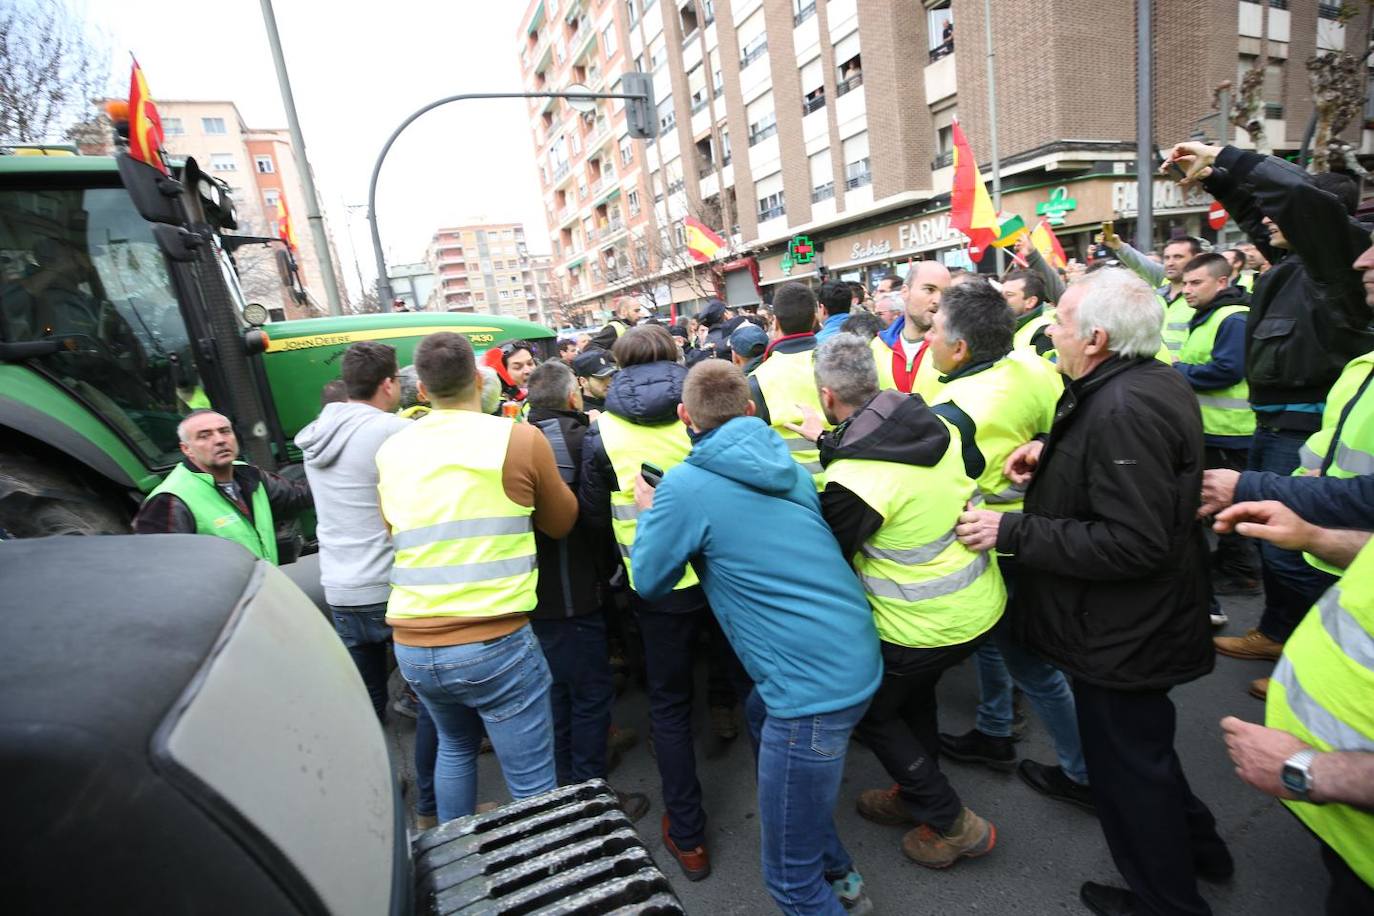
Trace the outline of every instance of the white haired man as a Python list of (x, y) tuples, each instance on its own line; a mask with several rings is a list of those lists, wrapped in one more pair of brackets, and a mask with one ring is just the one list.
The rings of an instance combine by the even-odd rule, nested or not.
[(1162, 308), (1147, 284), (1123, 270), (1108, 268), (1068, 288), (1050, 331), (1062, 371), (1070, 380), (1047, 438), (1017, 448), (1006, 463), (1009, 478), (1029, 481), (1023, 512), (965, 511), (955, 533), (970, 548), (1014, 555), (1019, 566), (1017, 632), (1022, 641), (1071, 676), (1083, 749), (1097, 811), (1110, 851), (1130, 891), (1086, 881), (1081, 890), (1083, 903), (1099, 915), (1150, 912), (1205, 915), (1212, 911), (1197, 891), (1196, 880), (1228, 877), (1235, 867), (1208, 808), (1192, 793), (1174, 748), (1175, 710), (1167, 691), (1210, 672), (1207, 545), (1197, 515), (1205, 459), (1200, 411), (1183, 376), (1154, 357), (1161, 345)]

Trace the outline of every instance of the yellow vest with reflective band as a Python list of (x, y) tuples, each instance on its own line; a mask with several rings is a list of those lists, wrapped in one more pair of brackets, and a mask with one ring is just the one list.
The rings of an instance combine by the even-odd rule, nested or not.
[(975, 483), (988, 508), (998, 511), (1020, 511), (1026, 490), (1013, 484), (1003, 473), (1004, 464), (1013, 451), (1039, 434), (1048, 432), (1053, 422), (1058, 401), (1064, 390), (1063, 378), (1054, 366), (1030, 349), (1012, 351), (990, 367), (973, 374), (952, 379), (944, 385), (934, 403), (952, 402), (968, 415), (975, 425), (975, 445), (987, 464)]
[[(254, 555), (277, 565), (278, 557), (274, 520), (264, 484), (257, 486), (251, 497), (252, 520), (250, 519), (219, 490), (212, 474), (192, 471), (180, 462), (149, 495), (149, 499), (163, 493), (169, 493), (181, 499), (193, 516), (197, 534), (215, 536), (238, 543)], [(235, 461), (235, 466), (244, 466), (244, 462)]]
[[(1248, 383), (1243, 379), (1230, 387), (1195, 391), (1200, 406), (1204, 433), (1219, 436), (1252, 436), (1256, 427), (1255, 416), (1248, 399)], [(1178, 355), (1179, 363), (1197, 365), (1210, 363), (1217, 333), (1221, 323), (1231, 316), (1240, 313), (1248, 314), (1249, 308), (1243, 305), (1228, 305), (1214, 310), (1202, 324), (1192, 329)]]
[[(1321, 597), (1289, 638), (1271, 678), (1267, 696), (1265, 724), (1290, 733), (1321, 751), (1374, 751), (1374, 647), (1374, 540), (1364, 547), (1338, 582)], [(1283, 803), (1342, 858), (1350, 868), (1366, 882), (1374, 886), (1374, 814), (1343, 804), (1318, 805), (1287, 799)]]
[[(650, 463), (665, 472), (685, 460), (692, 447), (686, 427), (676, 420), (655, 426), (636, 424), (605, 411), (597, 420), (602, 444), (615, 472), (619, 489), (611, 493), (612, 530), (622, 558), (630, 586), (634, 587), (632, 556), (639, 512), (634, 499), (634, 483), (643, 463)], [(689, 563), (684, 575), (674, 586), (674, 591), (697, 585), (699, 580)]]
[(1166, 285), (1156, 290), (1156, 297), (1164, 311), (1164, 322), (1162, 333), (1164, 346), (1170, 351), (1176, 353), (1181, 349), (1189, 334), (1188, 326), (1195, 314), (1195, 310), (1188, 304), (1185, 296), (1181, 293), (1171, 301), (1166, 297), (1170, 288)]
[(825, 477), (816, 445), (786, 427), (785, 423), (802, 424), (803, 416), (797, 405), (806, 405), (824, 418), (814, 374), (814, 349), (795, 353), (772, 352), (755, 370), (752, 377), (756, 379), (768, 410), (772, 427), (782, 438), (792, 456), (811, 476), (818, 491), (824, 489)]
[(379, 505), (390, 527), (395, 554), (387, 615), (394, 618), (458, 617), (481, 618), (531, 611), (536, 605), (537, 563), (531, 507), (519, 505), (506, 495), (502, 473), (514, 421), (470, 411), (434, 409), (421, 421), (387, 439), (377, 453)]
[(951, 435), (950, 444), (941, 460), (931, 468), (865, 459), (841, 459), (828, 465), (828, 481), (847, 488), (883, 517), (883, 525), (852, 559), (853, 565), (868, 598), (881, 640), (909, 647), (939, 647), (964, 643), (987, 631), (1002, 617), (1007, 595), (994, 555), (970, 550), (957, 541), (953, 529), (975, 487), (964, 471), (959, 433), (946, 423)]
[[(1043, 330), (1053, 323), (1055, 319), (1055, 308), (1044, 308), (1041, 314), (1028, 321), (1016, 330), (1013, 337), (1013, 349), (1035, 351), (1033, 340), (1039, 332)], [(1042, 354), (1035, 354), (1053, 363), (1056, 359), (1055, 349), (1051, 348)]]
[[(941, 375), (928, 352), (918, 366), (911, 391), (906, 393), (920, 394), (927, 403), (931, 403), (938, 394), (943, 384), (939, 380)], [(899, 390), (892, 369), (892, 363), (895, 351), (879, 338), (875, 337), (871, 343), (877, 370), (879, 389)], [(923, 346), (919, 341), (914, 344), (903, 339), (903, 346)]]
[(1252, 293), (1256, 277), (1256, 273), (1252, 270), (1246, 269), (1241, 271), (1234, 285), (1238, 286), (1248, 293)]

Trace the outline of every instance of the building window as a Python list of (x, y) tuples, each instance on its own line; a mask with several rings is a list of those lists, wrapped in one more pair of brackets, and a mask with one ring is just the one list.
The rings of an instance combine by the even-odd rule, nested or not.
[(657, 111), (661, 134), (665, 134), (675, 127), (675, 111), (671, 95), (659, 103)]
[(851, 190), (860, 187), (871, 184), (870, 160), (866, 157), (860, 160), (846, 164), (846, 188)]
[(803, 115), (809, 114), (819, 110), (825, 106), (826, 100), (824, 86), (821, 86), (805, 94), (803, 102)]
[(809, 157), (809, 166), (812, 188), (811, 198), (813, 203), (823, 200), (833, 198), (835, 192), (830, 151), (825, 150)]
[(202, 131), (207, 134), (218, 135), (223, 135), (227, 133), (225, 122), (223, 118), (213, 117), (202, 117)]
[(744, 69), (767, 53), (767, 37), (765, 32), (753, 39), (741, 49), (741, 69)]
[(944, 0), (931, 6), (928, 12), (928, 41), (930, 50), (929, 55), (932, 62), (941, 59), (954, 51), (954, 23), (952, 15), (952, 3), (948, 0)]
[(225, 153), (216, 153), (211, 155), (210, 162), (212, 171), (223, 172), (237, 171), (237, 165), (233, 155)]
[(619, 144), (621, 164), (628, 166), (633, 162), (634, 155), (633, 150), (633, 141), (628, 137), (622, 137)]
[(273, 216), (276, 212), (277, 205), (280, 199), (280, 192), (275, 189), (266, 189), (263, 194), (264, 202), (267, 208), (269, 217)]
[(686, 4), (681, 6), (679, 11), (681, 26), (681, 32), (684, 42), (694, 37), (699, 25), (694, 0), (690, 0)]
[(799, 26), (806, 20), (814, 16), (816, 9), (816, 4), (815, 0), (793, 0), (794, 14), (794, 26)]
[(728, 130), (722, 130), (720, 135), (721, 149), (722, 153), (721, 160), (721, 166), (729, 165), (731, 161), (731, 155), (730, 136)]
[(763, 140), (776, 134), (777, 128), (775, 114), (769, 110), (760, 120), (749, 125), (749, 143), (751, 147)]
[(785, 210), (784, 192), (780, 190), (758, 199), (758, 218), (760, 222), (786, 215)]
[[(863, 82), (861, 55), (856, 52), (841, 61), (837, 67), (837, 88), (836, 95), (841, 96), (862, 86)], [(853, 43), (857, 47), (857, 40)], [(847, 43), (848, 39), (841, 43)], [(839, 53), (835, 56), (839, 59)]]
[(607, 60), (616, 54), (618, 48), (617, 44), (615, 23), (606, 27), (602, 34), (602, 39), (604, 56)]
[(264, 174), (271, 174), (275, 172), (274, 161), (270, 155), (257, 155), (255, 158), (255, 165), (258, 172)]
[(638, 190), (630, 190), (626, 196), (628, 211), (631, 216), (636, 216), (640, 213), (641, 205)]
[(184, 134), (184, 130), (183, 123), (181, 118), (176, 118), (164, 117), (161, 122), (163, 127), (164, 135), (169, 136), (179, 136)]

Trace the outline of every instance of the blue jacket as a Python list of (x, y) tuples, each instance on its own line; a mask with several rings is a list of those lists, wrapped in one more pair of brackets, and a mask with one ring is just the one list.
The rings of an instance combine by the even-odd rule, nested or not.
[(1292, 477), (1267, 472), (1247, 471), (1241, 474), (1236, 486), (1233, 503), (1277, 499), (1309, 523), (1323, 527), (1361, 529), (1374, 529), (1374, 475), (1340, 478), (1313, 476)]
[(795, 718), (846, 709), (871, 697), (883, 676), (879, 643), (866, 597), (824, 519), (812, 479), (792, 458), (781, 438), (757, 417), (738, 417), (699, 438), (686, 462), (668, 470), (656, 491), (652, 508), (640, 515), (634, 549), (636, 583), (641, 596), (650, 600), (667, 594), (691, 560), (716, 616), (772, 717)]
[(832, 335), (840, 332), (841, 325), (851, 317), (851, 314), (846, 312), (829, 316), (815, 334), (817, 343), (822, 342)]

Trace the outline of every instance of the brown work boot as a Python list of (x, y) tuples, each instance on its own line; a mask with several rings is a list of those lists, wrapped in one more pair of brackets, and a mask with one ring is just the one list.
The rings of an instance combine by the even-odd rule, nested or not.
[(1248, 690), (1249, 694), (1254, 697), (1261, 700), (1266, 700), (1270, 680), (1269, 676), (1255, 680), (1250, 683)]
[(989, 852), (995, 847), (996, 831), (993, 825), (964, 807), (948, 833), (942, 834), (924, 824), (907, 833), (902, 839), (902, 851), (913, 861), (930, 868), (946, 868), (962, 857), (979, 857)]
[(415, 826), (418, 831), (425, 831), (438, 826), (437, 815), (425, 815), (417, 814), (415, 820)]
[(891, 826), (907, 826), (917, 822), (907, 809), (900, 797), (898, 786), (895, 784), (888, 789), (873, 789), (862, 792), (857, 801), (857, 810), (860, 815), (875, 823)]
[(702, 880), (711, 874), (711, 866), (708, 854), (703, 845), (688, 849), (680, 849), (669, 834), (670, 824), (668, 814), (663, 814), (661, 822), (662, 838), (666, 849), (677, 862), (688, 880), (693, 882)]
[(1216, 651), (1221, 654), (1238, 659), (1263, 660), (1278, 660), (1284, 646), (1254, 629), (1250, 629), (1244, 637), (1214, 637), (1213, 640)]

